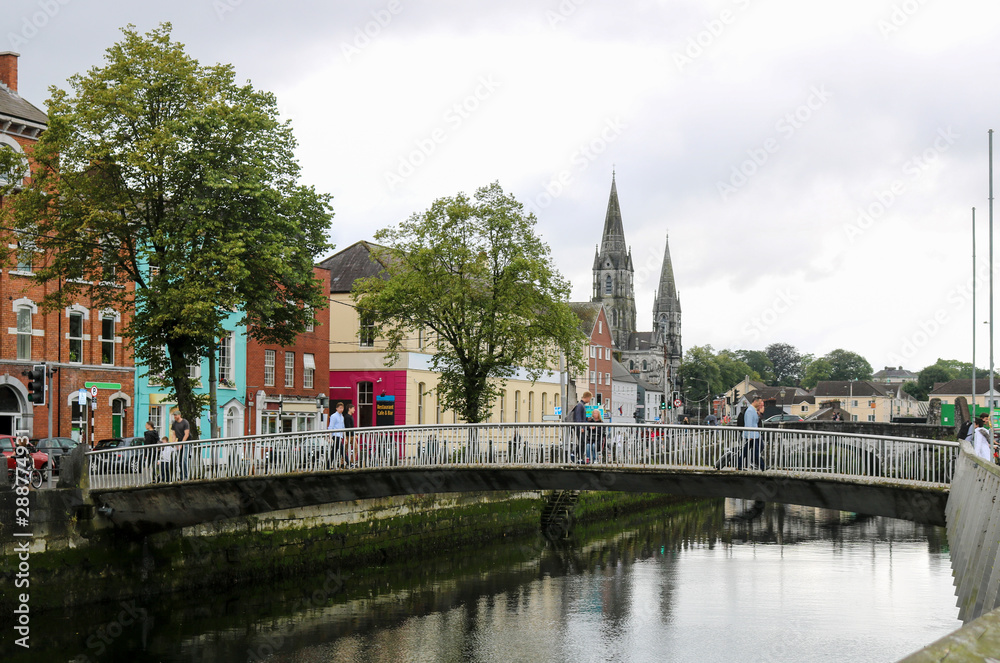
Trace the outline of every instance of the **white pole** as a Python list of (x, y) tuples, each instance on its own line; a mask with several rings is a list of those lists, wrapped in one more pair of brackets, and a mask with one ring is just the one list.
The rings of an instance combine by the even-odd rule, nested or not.
[(972, 289), (972, 314), (973, 320), (972, 333), (972, 381), (971, 385), (972, 405), (970, 416), (973, 421), (975, 420), (976, 406), (976, 360), (975, 355), (977, 322), (976, 309), (976, 253), (975, 230), (975, 206), (972, 209), (972, 266), (973, 270)]

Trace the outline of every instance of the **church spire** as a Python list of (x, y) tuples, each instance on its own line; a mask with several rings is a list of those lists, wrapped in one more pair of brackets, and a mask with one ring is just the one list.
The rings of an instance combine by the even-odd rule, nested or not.
[[(658, 291), (656, 299), (658, 306), (661, 302), (665, 304), (671, 300), (676, 301), (678, 298), (669, 248), (669, 232), (666, 239), (663, 261), (662, 263)], [(657, 308), (667, 308), (666, 306), (660, 307)], [(679, 300), (677, 304), (679, 309)]]
[(612, 182), (601, 245), (601, 253), (610, 252), (627, 252), (622, 220), (614, 172)]

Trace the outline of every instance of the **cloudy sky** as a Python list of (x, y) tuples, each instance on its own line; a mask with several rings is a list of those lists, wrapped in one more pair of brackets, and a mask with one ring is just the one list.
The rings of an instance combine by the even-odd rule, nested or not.
[(262, 2), (251, 0), (179, 0), (169, 3), (62, 0), (7, 0), (1, 49), (20, 52), (20, 93), (39, 107), (71, 75), (98, 64), (127, 22), (146, 32), (162, 20), (174, 23), (174, 35), (203, 63), (230, 62), (240, 77), (273, 92), (296, 130), (306, 180), (334, 196), (333, 240), (340, 249), (429, 206), (433, 199), (498, 181), (533, 211), (576, 300), (590, 299), (593, 250), (600, 237), (614, 167), (626, 233), (635, 261), (639, 329), (650, 329), (652, 301), (667, 232), (684, 313), (683, 345), (760, 349), (773, 342), (787, 342), (817, 356), (841, 347), (863, 354), (875, 368), (899, 364), (916, 371), (940, 357), (971, 360), (972, 328), (977, 326), (977, 364), (986, 365), (989, 329), (972, 321), (972, 207), (976, 207), (981, 282), (976, 299), (978, 321), (988, 320), (988, 130), (994, 127), (1000, 95), (994, 76), (1000, 57), (1000, 4), (969, 0), (845, 0), (822, 3), (781, 0), (574, 1)]

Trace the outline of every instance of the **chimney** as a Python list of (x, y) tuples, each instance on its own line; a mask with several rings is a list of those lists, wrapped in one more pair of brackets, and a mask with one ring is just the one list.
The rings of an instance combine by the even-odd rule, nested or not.
[(0, 82), (7, 86), (7, 88), (13, 92), (17, 92), (18, 59), (19, 53), (9, 51), (0, 52)]

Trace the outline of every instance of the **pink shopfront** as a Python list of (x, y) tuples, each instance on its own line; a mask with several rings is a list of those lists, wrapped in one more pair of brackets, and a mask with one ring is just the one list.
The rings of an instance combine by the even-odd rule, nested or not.
[(330, 371), (330, 411), (333, 412), (337, 402), (342, 402), (346, 404), (353, 403), (356, 407), (355, 421), (358, 428), (375, 426), (398, 425), (406, 425), (406, 371), (378, 370), (349, 370), (347, 371)]

